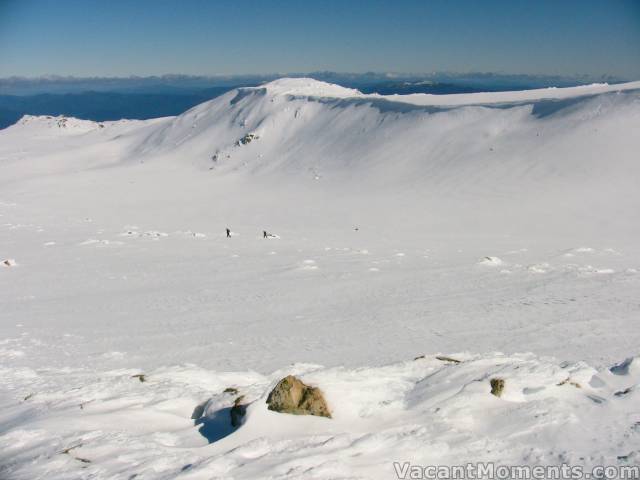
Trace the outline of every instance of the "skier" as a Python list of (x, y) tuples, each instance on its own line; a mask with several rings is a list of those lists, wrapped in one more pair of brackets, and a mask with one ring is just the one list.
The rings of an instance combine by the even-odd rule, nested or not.
[(267, 231), (265, 230), (263, 230), (263, 237), (264, 239), (268, 238), (269, 235)]
[(231, 237), (231, 230), (228, 228), (226, 228), (226, 237), (229, 238)]

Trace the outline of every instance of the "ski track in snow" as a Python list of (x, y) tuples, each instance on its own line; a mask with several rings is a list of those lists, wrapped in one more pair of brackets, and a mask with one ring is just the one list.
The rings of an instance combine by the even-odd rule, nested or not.
[[(619, 465), (640, 463), (638, 294), (640, 286), (637, 209), (638, 141), (628, 131), (640, 121), (638, 92), (610, 93), (601, 85), (580, 90), (513, 94), (510, 107), (473, 106), (488, 97), (451, 97), (448, 110), (424, 111), (428, 98), (380, 99), (316, 82), (279, 81), (262, 89), (242, 89), (191, 110), (181, 117), (143, 122), (92, 122), (32, 117), (0, 133), (0, 166), (5, 173), (0, 214), (0, 479), (163, 478), (205, 479), (218, 478), (395, 478), (392, 461), (445, 465), (479, 461), (519, 464)], [(333, 419), (281, 415), (265, 409), (269, 388), (289, 372), (322, 389), (333, 411)], [(235, 431), (225, 420), (235, 397), (222, 391), (235, 387), (251, 403), (243, 425)], [(563, 105), (549, 104), (545, 96), (570, 96), (590, 92), (585, 99)], [(507, 380), (502, 398), (490, 395), (489, 380), (497, 376)], [(612, 166), (602, 169), (598, 156), (616, 148)], [(438, 352), (462, 361), (456, 364), (435, 359)], [(596, 184), (601, 196), (590, 204)], [(191, 419), (198, 405), (204, 417)], [(219, 158), (210, 172), (211, 154)]]

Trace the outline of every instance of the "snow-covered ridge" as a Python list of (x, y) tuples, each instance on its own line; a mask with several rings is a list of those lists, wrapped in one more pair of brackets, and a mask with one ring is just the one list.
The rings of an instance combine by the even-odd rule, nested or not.
[[(180, 118), (194, 112), (202, 112), (220, 103), (221, 99), (234, 103), (251, 94), (264, 95), (271, 99), (278, 97), (291, 97), (315, 99), (352, 99), (358, 101), (381, 101), (427, 107), (432, 106), (449, 107), (477, 105), (506, 104), (521, 104), (543, 100), (562, 100), (608, 93), (630, 91), (640, 89), (640, 81), (611, 85), (605, 83), (562, 88), (551, 87), (542, 89), (504, 92), (489, 92), (441, 95), (425, 94), (392, 95), (364, 94), (357, 90), (308, 78), (281, 78), (256, 87), (242, 87), (215, 99), (197, 106), (185, 113), (174, 118)], [(68, 133), (85, 133), (110, 127), (121, 126), (138, 127), (166, 119), (156, 119), (144, 121), (132, 120), (104, 121), (100, 122), (80, 119), (63, 115), (57, 116), (45, 115), (39, 116), (25, 115), (13, 127), (41, 128), (55, 129)]]
[(374, 95), (368, 96), (418, 105), (431, 106), (450, 106), (483, 105), (533, 102), (543, 100), (560, 100), (616, 92), (621, 92), (640, 89), (640, 81), (611, 85), (606, 83), (560, 88), (554, 87), (529, 90), (498, 92), (485, 92), (440, 95), (426, 94), (390, 95), (386, 96)]
[[(422, 94), (401, 96), (364, 95), (357, 91), (309, 79), (281, 79), (258, 87), (240, 88), (196, 107), (147, 131), (135, 147), (135, 154), (150, 159), (178, 155), (192, 159), (202, 166), (220, 171), (231, 170), (312, 171), (315, 178), (328, 174), (329, 170), (370, 172), (377, 168), (392, 168), (391, 176), (404, 175), (402, 169), (392, 166), (388, 156), (401, 151), (404, 167), (413, 164), (414, 169), (425, 169), (442, 157), (442, 147), (458, 150), (447, 154), (463, 159), (502, 159), (507, 152), (498, 145), (504, 141), (510, 144), (518, 137), (534, 144), (546, 145), (540, 135), (556, 135), (556, 127), (546, 128), (566, 116), (587, 128), (585, 122), (588, 118), (595, 124), (608, 115), (616, 115), (625, 108), (636, 108), (640, 82), (618, 85), (596, 85), (558, 89), (439, 96)], [(447, 144), (441, 142), (445, 136), (452, 138)], [(528, 155), (529, 149), (517, 155)]]
[(364, 95), (356, 89), (346, 88), (338, 85), (316, 80), (309, 78), (282, 78), (264, 84), (257, 87), (245, 87), (240, 90), (254, 90), (265, 89), (269, 94), (276, 95), (310, 96), (319, 97), (331, 97), (336, 98), (359, 97)]
[[(1, 132), (7, 145), (25, 138), (47, 140), (43, 148), (48, 155), (57, 148), (49, 139), (59, 135), (74, 141), (74, 148), (93, 148), (108, 141), (113, 161), (153, 162), (162, 159), (174, 162), (179, 158), (203, 170), (213, 170), (218, 174), (229, 172), (273, 173), (281, 178), (301, 175), (316, 179), (361, 175), (361, 180), (429, 182), (435, 170), (447, 177), (440, 185), (455, 185), (462, 178), (489, 184), (486, 188), (493, 188), (491, 176), (506, 175), (528, 181), (553, 169), (561, 175), (575, 175), (586, 169), (596, 171), (602, 167), (602, 156), (597, 145), (585, 146), (603, 140), (602, 134), (595, 136), (586, 132), (611, 126), (611, 119), (626, 115), (633, 121), (634, 111), (640, 108), (640, 81), (617, 85), (598, 84), (578, 87), (509, 92), (450, 95), (365, 95), (355, 90), (306, 78), (284, 78), (256, 87), (239, 88), (195, 107), (178, 116), (142, 121), (93, 122), (63, 117), (25, 117), (17, 124)], [(585, 150), (581, 160), (572, 154), (559, 164), (544, 165), (557, 159), (545, 154), (541, 164), (539, 152), (551, 145), (548, 140), (557, 136), (556, 140), (572, 148)], [(586, 139), (576, 144), (568, 136), (576, 133), (562, 126), (573, 124)], [(615, 162), (628, 163), (626, 155), (613, 158)], [(443, 168), (439, 166), (449, 158), (459, 159)], [(517, 143), (528, 147), (514, 152), (511, 147)], [(619, 142), (626, 144), (632, 140), (623, 135)], [(398, 155), (403, 159), (400, 165), (391, 160)], [(621, 135), (620, 129), (611, 131), (613, 136)]]
[(96, 121), (81, 119), (64, 115), (55, 116), (49, 115), (24, 115), (17, 123), (9, 128), (15, 129), (20, 127), (33, 130), (48, 130), (52, 132), (59, 131), (60, 133), (73, 134), (86, 133), (106, 129), (112, 129), (115, 127), (134, 127), (142, 125), (146, 123), (145, 121), (137, 120), (124, 119), (112, 121)]
[(35, 129), (54, 129), (66, 132), (75, 133), (84, 133), (105, 127), (104, 123), (70, 117), (62, 115), (58, 116), (44, 115), (24, 115), (15, 125)]
[(564, 99), (613, 92), (620, 92), (629, 90), (640, 89), (640, 81), (612, 85), (605, 83), (599, 83), (569, 87), (552, 87), (529, 90), (436, 95), (423, 93), (386, 95), (372, 94), (364, 94), (356, 89), (347, 88), (310, 78), (281, 78), (256, 87), (242, 87), (238, 91), (249, 91), (264, 90), (272, 95), (288, 95), (302, 97), (380, 99), (417, 105), (452, 106), (501, 103), (526, 102), (547, 99)]
[(527, 90), (496, 92), (485, 92), (437, 95), (433, 94), (400, 94), (392, 95), (364, 94), (355, 89), (347, 88), (308, 78), (282, 78), (257, 87), (248, 87), (239, 89), (243, 91), (264, 89), (271, 95), (288, 95), (304, 97), (380, 99), (417, 105), (450, 106), (473, 105), (482, 104), (526, 102), (547, 99), (565, 99), (583, 96), (640, 89), (640, 81), (612, 85), (604, 83), (559, 88), (555, 87)]

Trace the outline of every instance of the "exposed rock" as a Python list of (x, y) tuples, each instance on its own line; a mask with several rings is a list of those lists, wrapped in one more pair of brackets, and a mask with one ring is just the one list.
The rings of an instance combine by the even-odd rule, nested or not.
[(624, 396), (632, 392), (633, 391), (633, 387), (629, 387), (625, 389), (624, 390), (615, 392), (614, 395), (618, 397)]
[(243, 417), (245, 416), (246, 412), (247, 405), (243, 403), (245, 397), (243, 395), (236, 398), (234, 402), (234, 406), (230, 409), (231, 425), (234, 427), (239, 427), (242, 423)]
[(256, 140), (260, 138), (257, 134), (252, 133), (248, 133), (238, 141), (239, 146), (240, 145), (245, 145), (250, 143), (251, 141)]
[(294, 376), (290, 375), (277, 382), (278, 383), (270, 393), (267, 399), (268, 408), (274, 411), (299, 415), (311, 415), (320, 416), (331, 418), (331, 414), (321, 391), (319, 388), (307, 386), (300, 380)]
[(501, 397), (502, 394), (505, 386), (505, 380), (501, 378), (493, 378), (490, 380), (491, 390), (491, 394), (492, 394), (497, 397)]
[(569, 376), (566, 379), (557, 384), (557, 386), (570, 385), (575, 387), (576, 388), (581, 388), (581, 385), (577, 382), (572, 381)]
[(457, 364), (462, 362), (461, 361), (450, 357), (444, 356), (436, 356), (435, 358), (438, 360), (445, 362), (453, 363)]
[(202, 417), (205, 411), (205, 409), (208, 403), (208, 400), (205, 401), (197, 405), (194, 409), (191, 416), (191, 419), (196, 421)]
[(236, 394), (238, 393), (238, 389), (234, 387), (228, 387), (222, 392), (225, 393), (232, 394)]
[(142, 383), (144, 383), (146, 380), (146, 378), (144, 374), (135, 374), (137, 375), (132, 375), (131, 378), (136, 378)]
[[(435, 358), (440, 361), (445, 362), (457, 364), (462, 362), (461, 361), (447, 356), (436, 355)], [(419, 360), (426, 359), (426, 355), (421, 355), (416, 357), (412, 360), (416, 361)]]
[(12, 267), (17, 265), (16, 261), (13, 259), (6, 259), (1, 263), (6, 267)]
[(60, 454), (63, 454), (68, 455), (77, 460), (83, 463), (91, 463), (91, 460), (79, 457), (74, 455), (71, 451), (82, 446), (81, 442), (80, 444), (67, 448), (61, 451)]

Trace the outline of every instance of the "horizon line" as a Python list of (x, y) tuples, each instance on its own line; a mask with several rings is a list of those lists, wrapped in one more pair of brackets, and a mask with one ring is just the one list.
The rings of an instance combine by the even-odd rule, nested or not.
[(390, 79), (397, 78), (451, 76), (458, 77), (473, 76), (525, 78), (534, 78), (581, 79), (588, 78), (592, 79), (607, 78), (623, 81), (633, 81), (633, 79), (625, 78), (612, 74), (602, 74), (598, 75), (582, 73), (568, 74), (542, 73), (512, 73), (497, 71), (470, 71), (466, 72), (454, 71), (410, 72), (380, 71), (354, 72), (325, 70), (317, 70), (305, 72), (279, 72), (255, 73), (205, 74), (171, 73), (141, 75), (135, 74), (107, 76), (93, 75), (75, 75), (45, 74), (32, 76), (14, 75), (0, 77), (0, 81), (13, 80), (24, 80), (29, 81), (36, 80), (45, 81), (68, 80), (107, 80), (160, 79), (182, 78), (205, 79), (255, 78), (274, 77), (324, 75), (363, 77), (369, 76), (382, 78), (386, 77)]

